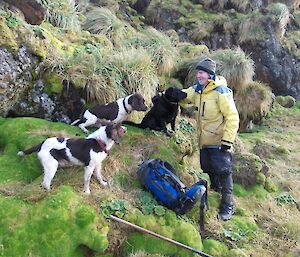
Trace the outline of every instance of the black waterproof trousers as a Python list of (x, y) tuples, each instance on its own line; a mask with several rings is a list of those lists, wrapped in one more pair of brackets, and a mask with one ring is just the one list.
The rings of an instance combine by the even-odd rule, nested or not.
[(232, 156), (231, 152), (227, 151), (223, 151), (219, 148), (203, 148), (200, 152), (200, 162), (202, 170), (209, 175), (211, 182), (211, 188), (220, 193), (221, 193), (222, 197), (221, 203), (226, 204), (233, 205), (232, 194), (233, 190), (232, 167)]

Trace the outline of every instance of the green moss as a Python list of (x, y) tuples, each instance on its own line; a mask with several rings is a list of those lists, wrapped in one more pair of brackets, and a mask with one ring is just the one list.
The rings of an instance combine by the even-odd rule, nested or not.
[(249, 187), (249, 189), (247, 191), (255, 196), (256, 198), (261, 199), (265, 199), (268, 195), (268, 191), (266, 191), (262, 185), (256, 185)]
[(227, 223), (232, 229), (237, 230), (243, 231), (244, 233), (249, 234), (254, 232), (258, 230), (258, 227), (256, 223), (252, 217), (248, 217), (242, 216), (234, 215), (231, 220)]
[(266, 178), (264, 174), (260, 172), (256, 174), (256, 182), (259, 184), (264, 186), (266, 181)]
[(219, 206), (220, 201), (220, 197), (219, 193), (215, 192), (209, 192), (208, 195), (208, 203), (210, 208), (218, 208)]
[(240, 197), (244, 197), (248, 195), (247, 191), (246, 190), (242, 185), (235, 183), (234, 184), (233, 191), (234, 195)]
[(271, 178), (267, 178), (266, 181), (265, 185), (265, 189), (269, 192), (274, 192), (278, 191), (278, 189), (277, 185), (273, 182)]
[(224, 243), (217, 241), (213, 239), (206, 239), (204, 240), (203, 241), (203, 251), (206, 253), (211, 255), (215, 257), (225, 257), (229, 256), (228, 253), (228, 248)]
[(295, 98), (292, 98), (294, 97), (287, 95), (289, 96), (276, 96), (276, 102), (280, 104), (281, 106), (285, 107), (290, 108), (294, 106), (296, 102)]
[(235, 209), (235, 215), (242, 216), (251, 216), (251, 213), (245, 209), (238, 207)]
[(44, 91), (46, 94), (50, 95), (54, 94), (52, 93), (59, 94), (62, 90), (63, 86), (61, 80), (61, 79), (57, 74), (51, 73), (50, 74), (44, 75), (45, 84)]
[[(108, 247), (107, 233), (107, 229), (98, 230), (97, 227), (103, 227), (103, 224), (99, 224), (99, 218), (91, 220), (90, 215), (80, 215), (81, 222), (79, 227), (74, 221), (75, 216), (85, 210), (90, 214), (95, 212), (91, 208), (81, 203), (81, 199), (68, 187), (61, 187), (58, 193), (54, 195), (50, 195), (44, 200), (35, 204), (30, 204), (11, 198), (0, 196), (0, 230), (6, 236), (1, 238), (1, 243), (3, 246), (2, 252), (3, 256), (28, 256), (32, 255), (39, 256), (49, 256), (49, 252), (53, 256), (72, 256), (79, 245), (85, 245), (96, 252), (101, 253)], [(84, 222), (85, 226), (81, 226)]]
[(55, 36), (53, 32), (57, 31), (57, 29), (53, 27), (50, 23), (45, 22), (43, 23), (42, 23), (41, 27), (43, 30), (43, 35), (45, 36), (47, 41), (58, 50), (59, 54), (60, 54), (63, 56), (72, 56), (76, 48), (76, 44), (68, 43), (63, 42), (65, 41), (60, 40)]
[(5, 46), (15, 51), (18, 49), (18, 45), (16, 41), (16, 39), (13, 33), (8, 26), (7, 26), (5, 17), (1, 16), (0, 17), (0, 33), (1, 35), (0, 40), (0, 44), (1, 46)]
[(232, 257), (248, 257), (250, 256), (241, 249), (231, 249), (229, 252), (229, 256)]
[[(140, 211), (136, 211), (132, 214), (127, 216), (127, 220), (142, 227), (150, 230), (154, 232), (170, 238), (177, 241), (190, 246), (201, 251), (202, 247), (201, 238), (198, 231), (193, 227), (193, 225), (177, 218), (174, 212), (167, 210), (164, 216), (159, 217), (154, 215), (141, 215)], [(129, 237), (127, 241), (124, 245), (124, 252), (127, 254), (140, 250), (149, 253), (157, 253), (168, 256), (172, 255), (181, 256), (195, 256), (194, 254), (186, 250), (164, 241), (145, 234), (134, 233)]]
[[(70, 136), (78, 134), (83, 134), (81, 130), (77, 127), (70, 126), (63, 123), (53, 123), (45, 120), (33, 118), (0, 118), (0, 146), (2, 146), (2, 153), (0, 156), (0, 184), (15, 181), (30, 182), (42, 175), (42, 168), (38, 159), (34, 154), (23, 157), (17, 156), (17, 152), (31, 147), (41, 142), (48, 137), (45, 135), (34, 135), (34, 131), (50, 132), (49, 128), (51, 128), (51, 136), (56, 132), (53, 131), (60, 131), (65, 130)], [(10, 136), (12, 131), (14, 131), (14, 137)]]
[(83, 206), (79, 208), (76, 213), (76, 223), (80, 228), (84, 228), (88, 226), (89, 225), (94, 222), (95, 218), (95, 210), (88, 206)]

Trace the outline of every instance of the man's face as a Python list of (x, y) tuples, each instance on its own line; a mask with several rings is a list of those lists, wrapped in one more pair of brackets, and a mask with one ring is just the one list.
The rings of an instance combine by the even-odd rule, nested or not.
[(201, 70), (198, 70), (196, 74), (196, 76), (198, 80), (201, 85), (206, 85), (208, 79), (210, 79), (210, 75), (206, 72)]

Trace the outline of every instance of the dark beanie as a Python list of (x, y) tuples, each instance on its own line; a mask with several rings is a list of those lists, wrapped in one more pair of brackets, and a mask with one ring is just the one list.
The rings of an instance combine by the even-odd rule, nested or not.
[(202, 60), (197, 64), (196, 69), (197, 70), (202, 70), (212, 75), (215, 75), (216, 65), (216, 64), (213, 60), (209, 58), (206, 58)]

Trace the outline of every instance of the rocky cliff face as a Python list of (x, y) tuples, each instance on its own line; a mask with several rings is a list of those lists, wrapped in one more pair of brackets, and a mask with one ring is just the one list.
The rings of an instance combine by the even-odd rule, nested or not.
[(38, 68), (38, 65), (36, 65), (36, 61), (32, 55), (27, 51), (26, 47), (20, 47), (15, 56), (6, 49), (4, 48), (0, 48), (0, 64), (1, 62), (0, 71), (0, 115), (3, 116), (7, 115), (8, 111), (19, 101), (21, 95), (31, 87), (33, 79), (31, 74), (35, 73)]
[(274, 28), (269, 22), (266, 26), (268, 33), (268, 39), (264, 41), (260, 42), (248, 44), (242, 44), (241, 46), (243, 50), (250, 54), (252, 59), (255, 60), (255, 71), (256, 79), (268, 84), (272, 89), (275, 95), (290, 95), (300, 100), (300, 60), (296, 58), (289, 53), (282, 46), (279, 40), (276, 38)]
[[(208, 46), (210, 50), (214, 50), (234, 47), (239, 46), (255, 61), (255, 71), (256, 75), (255, 79), (263, 82), (269, 84), (273, 91), (277, 95), (291, 95), (300, 100), (300, 84), (299, 80), (300, 72), (300, 60), (284, 48), (278, 36), (278, 30), (281, 29), (278, 20), (274, 21), (270, 16), (272, 15), (267, 8), (271, 1), (253, 1), (244, 6), (233, 6), (230, 1), (226, 1), (223, 7), (216, 1), (206, 1), (211, 3), (211, 5), (205, 6), (205, 1), (197, 1), (207, 9), (200, 7), (198, 11), (194, 10), (196, 5), (180, 9), (176, 4), (172, 5), (164, 4), (156, 4), (156, 1), (151, 1), (153, 2), (145, 13), (147, 23), (161, 30), (168, 30), (172, 29), (176, 31), (181, 41), (188, 41), (197, 44), (204, 44)], [(240, 24), (239, 17), (246, 14), (251, 15), (252, 12), (256, 12), (257, 19), (262, 21), (254, 25), (255, 29), (261, 29), (263, 35), (259, 37), (255, 33), (246, 40), (240, 40)], [(198, 14), (199, 19), (190, 17)], [(203, 19), (205, 22), (198, 22)], [(250, 24), (254, 20), (249, 20)], [(227, 21), (229, 16), (231, 20)]]
[(43, 118), (48, 120), (57, 121), (61, 121), (68, 123), (78, 118), (83, 109), (83, 104), (78, 93), (72, 84), (65, 81), (61, 86), (61, 91), (57, 93), (45, 93), (45, 87), (47, 86), (47, 82), (41, 70), (42, 63), (28, 51), (26, 47), (22, 46), (18, 50), (15, 56), (6, 49), (1, 47), (0, 52), (0, 61), (1, 65), (0, 70), (0, 116), (7, 116), (11, 117), (22, 116), (27, 116)]

